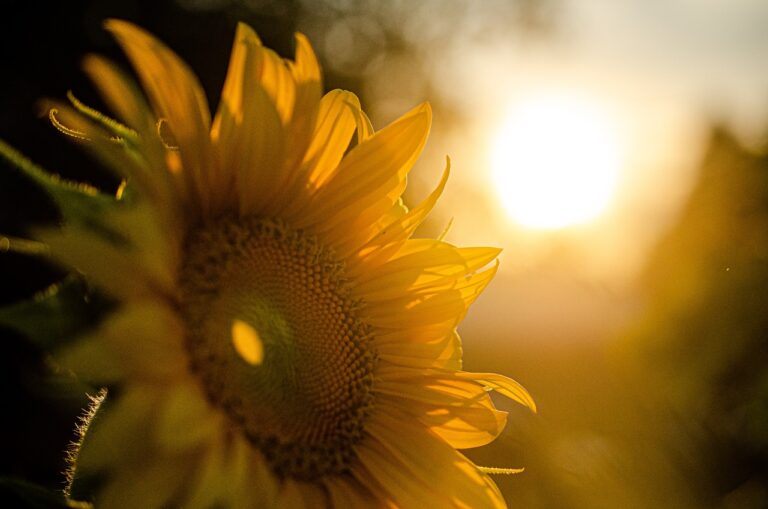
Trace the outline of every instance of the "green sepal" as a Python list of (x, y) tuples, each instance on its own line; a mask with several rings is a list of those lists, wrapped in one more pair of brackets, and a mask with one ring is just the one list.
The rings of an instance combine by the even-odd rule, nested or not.
[(135, 146), (138, 140), (138, 134), (133, 130), (114, 119), (109, 117), (98, 111), (86, 105), (74, 96), (74, 94), (71, 90), (67, 92), (67, 97), (72, 104), (78, 111), (110, 132), (115, 137), (115, 141), (124, 140)]
[(77, 501), (69, 499), (62, 493), (58, 493), (36, 484), (30, 482), (17, 479), (7, 478), (0, 478), (0, 501), (2, 501), (3, 507), (10, 507), (20, 509), (92, 509), (93, 507), (90, 503)]
[(97, 323), (96, 318), (100, 317), (112, 306), (112, 302), (104, 296), (91, 290), (80, 276), (71, 273), (60, 282), (50, 286), (30, 299), (22, 301), (0, 308), (0, 325), (21, 333), (42, 349), (49, 350), (58, 346), (66, 339), (83, 332)]

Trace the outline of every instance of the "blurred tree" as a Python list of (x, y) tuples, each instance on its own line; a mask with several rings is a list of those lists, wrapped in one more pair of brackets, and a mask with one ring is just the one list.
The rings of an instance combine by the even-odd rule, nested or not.
[(695, 496), (693, 507), (758, 509), (768, 507), (768, 308), (768, 157), (746, 151), (725, 129), (714, 129), (700, 171), (700, 177), (678, 222), (661, 242), (647, 265), (642, 282), (647, 298), (647, 312), (630, 338), (632, 355), (641, 354), (644, 385), (665, 406), (654, 413), (667, 416), (654, 424), (659, 447), (666, 449), (666, 456)]

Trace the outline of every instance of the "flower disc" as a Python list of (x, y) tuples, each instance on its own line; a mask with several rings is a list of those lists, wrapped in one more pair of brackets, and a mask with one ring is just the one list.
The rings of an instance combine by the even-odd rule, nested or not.
[[(356, 317), (357, 304), (351, 300), (341, 264), (311, 236), (289, 228), (277, 221), (248, 218), (244, 220), (222, 219), (210, 222), (190, 233), (186, 245), (187, 257), (180, 276), (182, 314), (187, 325), (186, 344), (194, 371), (198, 373), (212, 402), (223, 409), (281, 475), (310, 479), (316, 476), (344, 471), (352, 455), (352, 446), (361, 438), (364, 420), (370, 406), (375, 356), (369, 340), (370, 328)], [(237, 327), (244, 327), (263, 351), (263, 362), (254, 363), (238, 346)]]

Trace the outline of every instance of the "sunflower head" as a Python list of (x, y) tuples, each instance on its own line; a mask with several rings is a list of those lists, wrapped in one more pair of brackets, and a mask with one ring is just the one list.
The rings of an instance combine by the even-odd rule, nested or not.
[(488, 392), (494, 390), (534, 409), (530, 396), (519, 384), (499, 374), (463, 372), (457, 325), (495, 273), (497, 248), (460, 248), (438, 239), (411, 238), (447, 184), (448, 167), (434, 192), (410, 210), (401, 201), (407, 175), (424, 146), (431, 121), (430, 106), (421, 104), (382, 130), (375, 132), (353, 93), (336, 89), (323, 95), (318, 63), (307, 40), (298, 34), (294, 60), (284, 60), (263, 46), (251, 28), (239, 24), (220, 102), (213, 118), (195, 75), (171, 50), (145, 31), (125, 21), (106, 22), (133, 64), (141, 86), (104, 58), (87, 57), (84, 68), (119, 120), (113, 120), (71, 98), (72, 105), (53, 103), (50, 119), (126, 180), (117, 197), (48, 177), (26, 160), (21, 165), (57, 197), (65, 220), (61, 228), (38, 233), (55, 261), (79, 271), (120, 305), (96, 330), (56, 353), (58, 360), (86, 380), (111, 389), (74, 458), (75, 477), (98, 477), (93, 499), (100, 507), (501, 507), (505, 502), (485, 469), (476, 466), (457, 450), (490, 443), (503, 429), (507, 415), (494, 407)]

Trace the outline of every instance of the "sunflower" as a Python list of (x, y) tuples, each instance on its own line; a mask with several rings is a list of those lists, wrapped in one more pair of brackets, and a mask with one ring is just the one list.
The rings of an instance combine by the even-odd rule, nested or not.
[(319, 65), (306, 37), (297, 34), (295, 60), (284, 60), (265, 47), (247, 25), (238, 27), (220, 103), (213, 119), (198, 81), (185, 64), (155, 37), (126, 21), (110, 20), (106, 24), (135, 67), (143, 92), (111, 62), (96, 56), (87, 57), (83, 66), (120, 123), (70, 98), (72, 104), (52, 103), (49, 117), (60, 129), (78, 139), (125, 181), (114, 197), (63, 182), (62, 227), (38, 233), (55, 261), (78, 271), (119, 304), (97, 329), (55, 353), (58, 360), (85, 381), (111, 388), (109, 395), (90, 423), (79, 450), (73, 452), (74, 480), (97, 479), (94, 501), (97, 507), (504, 507), (504, 499), (484, 468), (476, 466), (457, 450), (493, 442), (505, 426), (506, 414), (496, 409), (489, 396), (491, 389), (535, 410), (533, 401), (521, 386), (503, 375), (461, 371), (461, 343), (455, 328), (496, 271), (498, 248), (459, 248), (438, 239), (410, 238), (441, 195), (449, 169), (430, 196), (409, 211), (401, 201), (407, 174), (423, 148), (431, 123), (431, 108), (424, 103), (376, 133), (352, 92), (335, 90), (323, 95)]

